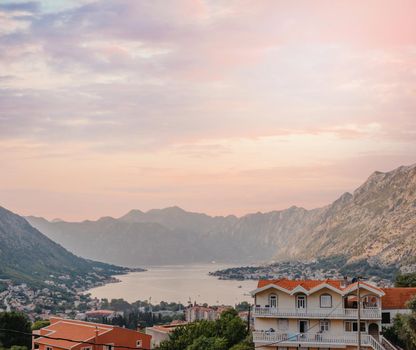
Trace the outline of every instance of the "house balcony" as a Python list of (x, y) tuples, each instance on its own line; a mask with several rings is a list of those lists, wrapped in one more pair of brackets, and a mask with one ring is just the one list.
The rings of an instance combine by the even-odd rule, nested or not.
[[(344, 348), (349, 345), (356, 346), (358, 345), (358, 336), (355, 332), (355, 334), (339, 336), (331, 336), (324, 333), (310, 333), (298, 334), (280, 333), (264, 331), (253, 331), (253, 340), (256, 345), (260, 344), (265, 346), (269, 345), (287, 347), (305, 347), (338, 348)], [(386, 350), (379, 342), (370, 335), (361, 333), (361, 346), (371, 347), (375, 350)]]
[[(257, 306), (253, 308), (253, 317), (278, 318), (296, 318), (319, 319), (357, 319), (359, 310), (351, 308), (324, 308), (312, 309), (308, 308), (304, 309), (299, 309), (293, 308), (289, 309), (265, 307)], [(362, 320), (377, 320), (381, 319), (381, 308), (362, 308), (360, 314)]]

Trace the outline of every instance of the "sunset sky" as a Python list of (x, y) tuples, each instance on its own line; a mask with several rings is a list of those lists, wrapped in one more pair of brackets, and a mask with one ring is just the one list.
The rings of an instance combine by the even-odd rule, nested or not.
[(21, 214), (73, 220), (94, 219), (104, 215), (119, 216), (133, 208), (145, 210), (177, 205), (187, 210), (223, 215), (282, 209), (294, 205), (312, 208), (330, 203), (344, 192), (354, 190), (375, 170), (386, 171), (416, 162), (416, 1), (351, 0), (339, 1), (218, 0), (76, 1), (53, 0), (36, 2), (0, 0), (0, 205)]

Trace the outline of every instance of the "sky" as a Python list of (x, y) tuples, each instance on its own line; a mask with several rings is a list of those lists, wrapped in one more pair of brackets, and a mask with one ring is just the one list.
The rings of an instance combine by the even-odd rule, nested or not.
[(107, 215), (117, 217), (134, 208), (145, 210), (176, 205), (188, 210), (216, 215), (242, 214), (283, 209), (293, 205), (311, 208), (327, 205), (347, 191), (353, 191), (374, 171), (387, 171), (416, 161), (416, 0), (348, 0), (283, 1), (275, 0), (192, 0), (18, 1), (0, 0), (0, 205), (21, 214), (73, 220), (94, 219)]

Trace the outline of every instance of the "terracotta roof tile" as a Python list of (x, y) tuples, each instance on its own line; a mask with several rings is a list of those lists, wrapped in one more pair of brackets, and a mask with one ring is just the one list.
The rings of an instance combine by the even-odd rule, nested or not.
[[(322, 284), (327, 284), (341, 291), (352, 289), (358, 284), (356, 283), (349, 284), (346, 288), (342, 286), (343, 281), (341, 280), (325, 279), (327, 280), (297, 280), (281, 279), (276, 280), (258, 280), (258, 288), (261, 288), (267, 285), (272, 284), (286, 289), (290, 291), (294, 289), (299, 286), (300, 286), (309, 291), (310, 290)], [(360, 282), (360, 285), (364, 285), (382, 292), (382, 289), (372, 285), (365, 282)]]
[(259, 280), (258, 284), (258, 288), (264, 287), (269, 284), (274, 284), (288, 290), (292, 290), (299, 286), (301, 286), (307, 290), (313, 289), (315, 287), (321, 284), (326, 283), (338, 289), (341, 289), (341, 285), (342, 281), (338, 280), (329, 280), (331, 279), (323, 280), (297, 280), (281, 279), (276, 280)]
[(382, 298), (382, 305), (383, 309), (407, 309), (406, 303), (414, 296), (416, 296), (416, 288), (382, 288), (385, 294)]
[[(96, 328), (98, 331), (98, 335), (104, 334), (113, 328), (113, 326), (90, 323), (80, 321), (61, 319), (63, 320), (55, 319), (51, 325), (42, 329), (41, 331), (41, 335), (49, 335), (55, 338), (67, 338), (81, 341), (85, 341), (93, 338), (96, 334)], [(41, 337), (36, 339), (36, 343), (48, 345), (59, 348), (68, 349), (80, 343), (62, 340), (50, 339)]]

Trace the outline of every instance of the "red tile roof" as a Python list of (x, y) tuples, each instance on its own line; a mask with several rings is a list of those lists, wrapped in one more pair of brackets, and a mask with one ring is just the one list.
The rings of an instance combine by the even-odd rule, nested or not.
[[(300, 286), (309, 291), (310, 290), (318, 286), (323, 284), (327, 284), (341, 291), (352, 289), (358, 284), (356, 283), (352, 283), (345, 287), (342, 285), (344, 281), (340, 280), (334, 280), (330, 279), (322, 280), (298, 280), (280, 279), (275, 280), (259, 280), (257, 288), (261, 288), (270, 284), (273, 284), (282, 288), (286, 289), (290, 291), (294, 289), (299, 286)], [(379, 291), (381, 292), (383, 291), (379, 288), (365, 282), (360, 282), (360, 285), (364, 285)]]
[(382, 288), (385, 294), (382, 298), (382, 309), (407, 309), (406, 303), (414, 296), (416, 296), (416, 288), (407, 288)]
[(340, 280), (298, 280), (280, 279), (277, 280), (259, 280), (258, 284), (258, 288), (264, 287), (269, 284), (274, 284), (280, 287), (284, 288), (288, 290), (292, 290), (299, 286), (304, 287), (307, 291), (323, 283), (329, 284), (336, 288), (340, 289), (341, 284)]
[[(61, 319), (51, 319), (51, 325), (41, 329), (41, 335), (50, 336), (56, 338), (65, 338), (83, 341), (87, 341), (93, 339), (98, 331), (97, 335), (101, 335), (109, 331), (114, 328), (114, 326), (91, 323), (81, 321)], [(41, 337), (36, 339), (36, 343), (41, 344), (48, 345), (59, 348), (68, 349), (80, 343), (64, 340), (50, 339)]]

